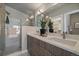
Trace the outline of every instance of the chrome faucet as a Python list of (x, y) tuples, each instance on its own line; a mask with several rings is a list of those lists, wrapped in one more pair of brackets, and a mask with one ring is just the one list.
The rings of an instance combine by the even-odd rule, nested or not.
[(67, 38), (66, 37), (65, 32), (63, 32), (63, 39)]

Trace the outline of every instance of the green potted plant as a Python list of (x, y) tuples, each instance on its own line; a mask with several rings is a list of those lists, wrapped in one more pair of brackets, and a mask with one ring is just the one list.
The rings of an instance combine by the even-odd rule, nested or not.
[(47, 21), (46, 21), (43, 19), (41, 20), (40, 21), (41, 26), (40, 33), (41, 36), (45, 34), (46, 33), (46, 29), (45, 29)]
[(53, 27), (53, 21), (52, 23), (50, 19), (48, 25), (49, 28), (49, 32), (52, 33), (54, 32)]

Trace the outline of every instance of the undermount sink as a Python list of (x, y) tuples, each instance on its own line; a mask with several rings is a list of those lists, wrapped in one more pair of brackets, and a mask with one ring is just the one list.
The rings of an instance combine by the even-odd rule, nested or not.
[[(57, 36), (53, 36), (49, 35), (51, 36), (45, 37), (42, 38), (46, 39), (57, 42), (63, 44), (70, 46), (75, 46), (77, 42), (78, 41), (73, 41), (68, 39), (64, 39), (61, 37)], [(37, 35), (39, 34), (34, 34)]]
[(48, 39), (50, 39), (57, 42), (64, 44), (71, 46), (75, 46), (77, 42), (75, 41), (68, 40), (66, 39), (62, 39), (54, 37), (50, 38)]

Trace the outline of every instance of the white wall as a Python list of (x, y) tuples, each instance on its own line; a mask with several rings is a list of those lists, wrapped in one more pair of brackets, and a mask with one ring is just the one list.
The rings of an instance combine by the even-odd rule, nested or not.
[(22, 29), (22, 50), (28, 49), (27, 48), (27, 33), (36, 33), (36, 31), (37, 27), (33, 26), (23, 26)]
[(70, 25), (70, 15), (64, 15), (64, 32), (70, 33), (68, 31), (69, 29), (68, 28)]

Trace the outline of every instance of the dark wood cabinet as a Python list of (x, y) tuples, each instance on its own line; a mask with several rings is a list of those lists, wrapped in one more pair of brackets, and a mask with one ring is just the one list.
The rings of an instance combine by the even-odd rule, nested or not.
[(47, 50), (41, 47), (40, 48), (40, 52), (39, 50), (40, 56), (51, 56), (51, 53)]
[(38, 39), (31, 36), (27, 35), (27, 47), (28, 51), (31, 56), (75, 56), (77, 55), (73, 53), (65, 50), (63, 49), (48, 43)]
[(62, 49), (62, 54), (60, 55), (65, 56), (77, 56), (77, 55), (73, 53)]

